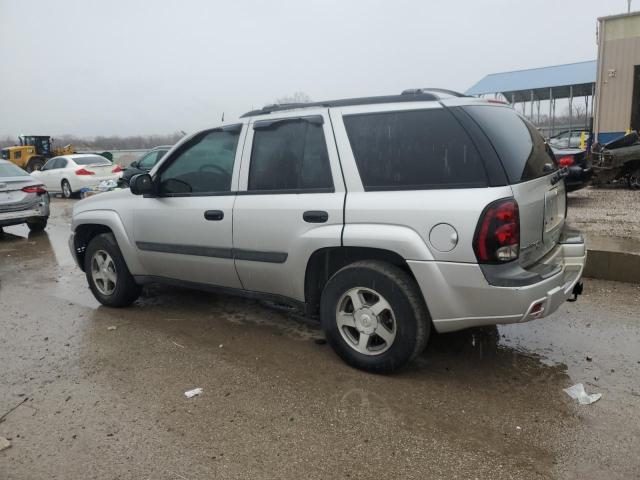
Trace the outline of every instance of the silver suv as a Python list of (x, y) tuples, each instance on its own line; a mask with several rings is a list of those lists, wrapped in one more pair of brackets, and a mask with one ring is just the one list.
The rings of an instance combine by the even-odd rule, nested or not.
[(145, 283), (160, 282), (277, 301), (291, 305), (320, 320), (330, 346), (349, 364), (373, 372), (389, 372), (407, 363), (424, 349), (431, 329), (448, 332), (476, 326), (523, 322), (552, 314), (570, 295), (579, 293), (586, 252), (582, 236), (565, 228), (566, 197), (562, 171), (538, 130), (507, 105), (438, 90), (411, 90), (401, 95), (266, 107), (243, 115), (239, 121), (184, 137), (149, 173), (133, 177), (130, 190), (102, 194), (76, 203), (69, 245), (96, 298), (106, 306), (123, 307), (135, 301)]

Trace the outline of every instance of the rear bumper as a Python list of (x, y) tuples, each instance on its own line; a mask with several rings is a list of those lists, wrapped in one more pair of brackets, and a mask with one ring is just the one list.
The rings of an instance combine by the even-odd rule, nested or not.
[(20, 224), (25, 223), (28, 219), (36, 217), (48, 217), (50, 213), (49, 206), (49, 198), (48, 194), (44, 194), (39, 202), (31, 205), (25, 209), (21, 210), (6, 212), (0, 212), (0, 227)]
[[(557, 310), (571, 295), (575, 285), (580, 281), (586, 260), (586, 246), (581, 236), (564, 235), (562, 240), (550, 253), (533, 267), (517, 272), (519, 276), (511, 283), (503, 277), (496, 283), (492, 277), (485, 274), (479, 265), (458, 263), (409, 261), (408, 263), (418, 282), (428, 307), (435, 329), (440, 332), (448, 332), (478, 326), (524, 322), (549, 315)], [(523, 271), (528, 274), (528, 280), (523, 280)]]

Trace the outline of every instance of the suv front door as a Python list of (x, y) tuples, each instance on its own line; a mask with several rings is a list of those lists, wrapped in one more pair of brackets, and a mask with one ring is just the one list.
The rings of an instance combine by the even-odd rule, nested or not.
[(234, 266), (232, 244), (232, 227), (233, 205), (237, 187), (241, 148), (246, 131), (241, 124), (202, 132), (187, 140), (152, 172), (155, 194), (136, 198), (137, 203), (134, 215), (134, 237), (141, 261), (149, 275), (206, 284), (237, 288), (241, 286)]
[(302, 112), (277, 113), (256, 117), (250, 124), (243, 156), (239, 190), (234, 209), (233, 236), (236, 268), (245, 289), (285, 296), (304, 301), (304, 276), (308, 259), (316, 249), (339, 246), (341, 241), (345, 189), (333, 134), (327, 109), (306, 109)]

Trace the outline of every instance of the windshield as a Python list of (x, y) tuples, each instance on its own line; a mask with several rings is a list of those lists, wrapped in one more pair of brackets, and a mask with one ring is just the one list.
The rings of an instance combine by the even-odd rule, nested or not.
[(476, 122), (488, 137), (501, 160), (511, 184), (533, 180), (557, 170), (556, 160), (552, 151), (534, 125), (519, 115), (511, 107), (488, 105), (471, 105), (463, 108)]
[(25, 171), (13, 164), (9, 163), (0, 163), (0, 177), (11, 177), (26, 176), (30, 175)]
[(78, 165), (108, 165), (112, 163), (104, 157), (97, 155), (93, 155), (91, 156), (76, 157), (72, 159)]

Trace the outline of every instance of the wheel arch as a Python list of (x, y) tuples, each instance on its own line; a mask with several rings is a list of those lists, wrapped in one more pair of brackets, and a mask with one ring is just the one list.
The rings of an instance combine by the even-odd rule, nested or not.
[(139, 260), (135, 246), (128, 236), (119, 215), (115, 212), (110, 210), (97, 210), (93, 211), (84, 212), (74, 215), (72, 227), (73, 234), (70, 246), (80, 268), (84, 270), (84, 253), (90, 241), (98, 235), (105, 233), (113, 233), (119, 248), (130, 272), (134, 275), (144, 275), (146, 272)]
[(308, 261), (305, 272), (304, 290), (306, 307), (308, 315), (315, 317), (319, 314), (320, 302), (323, 289), (329, 279), (342, 268), (357, 261), (368, 260), (377, 260), (392, 264), (404, 270), (414, 281), (416, 280), (406, 260), (398, 253), (390, 250), (372, 247), (348, 246), (320, 248), (313, 252)]

